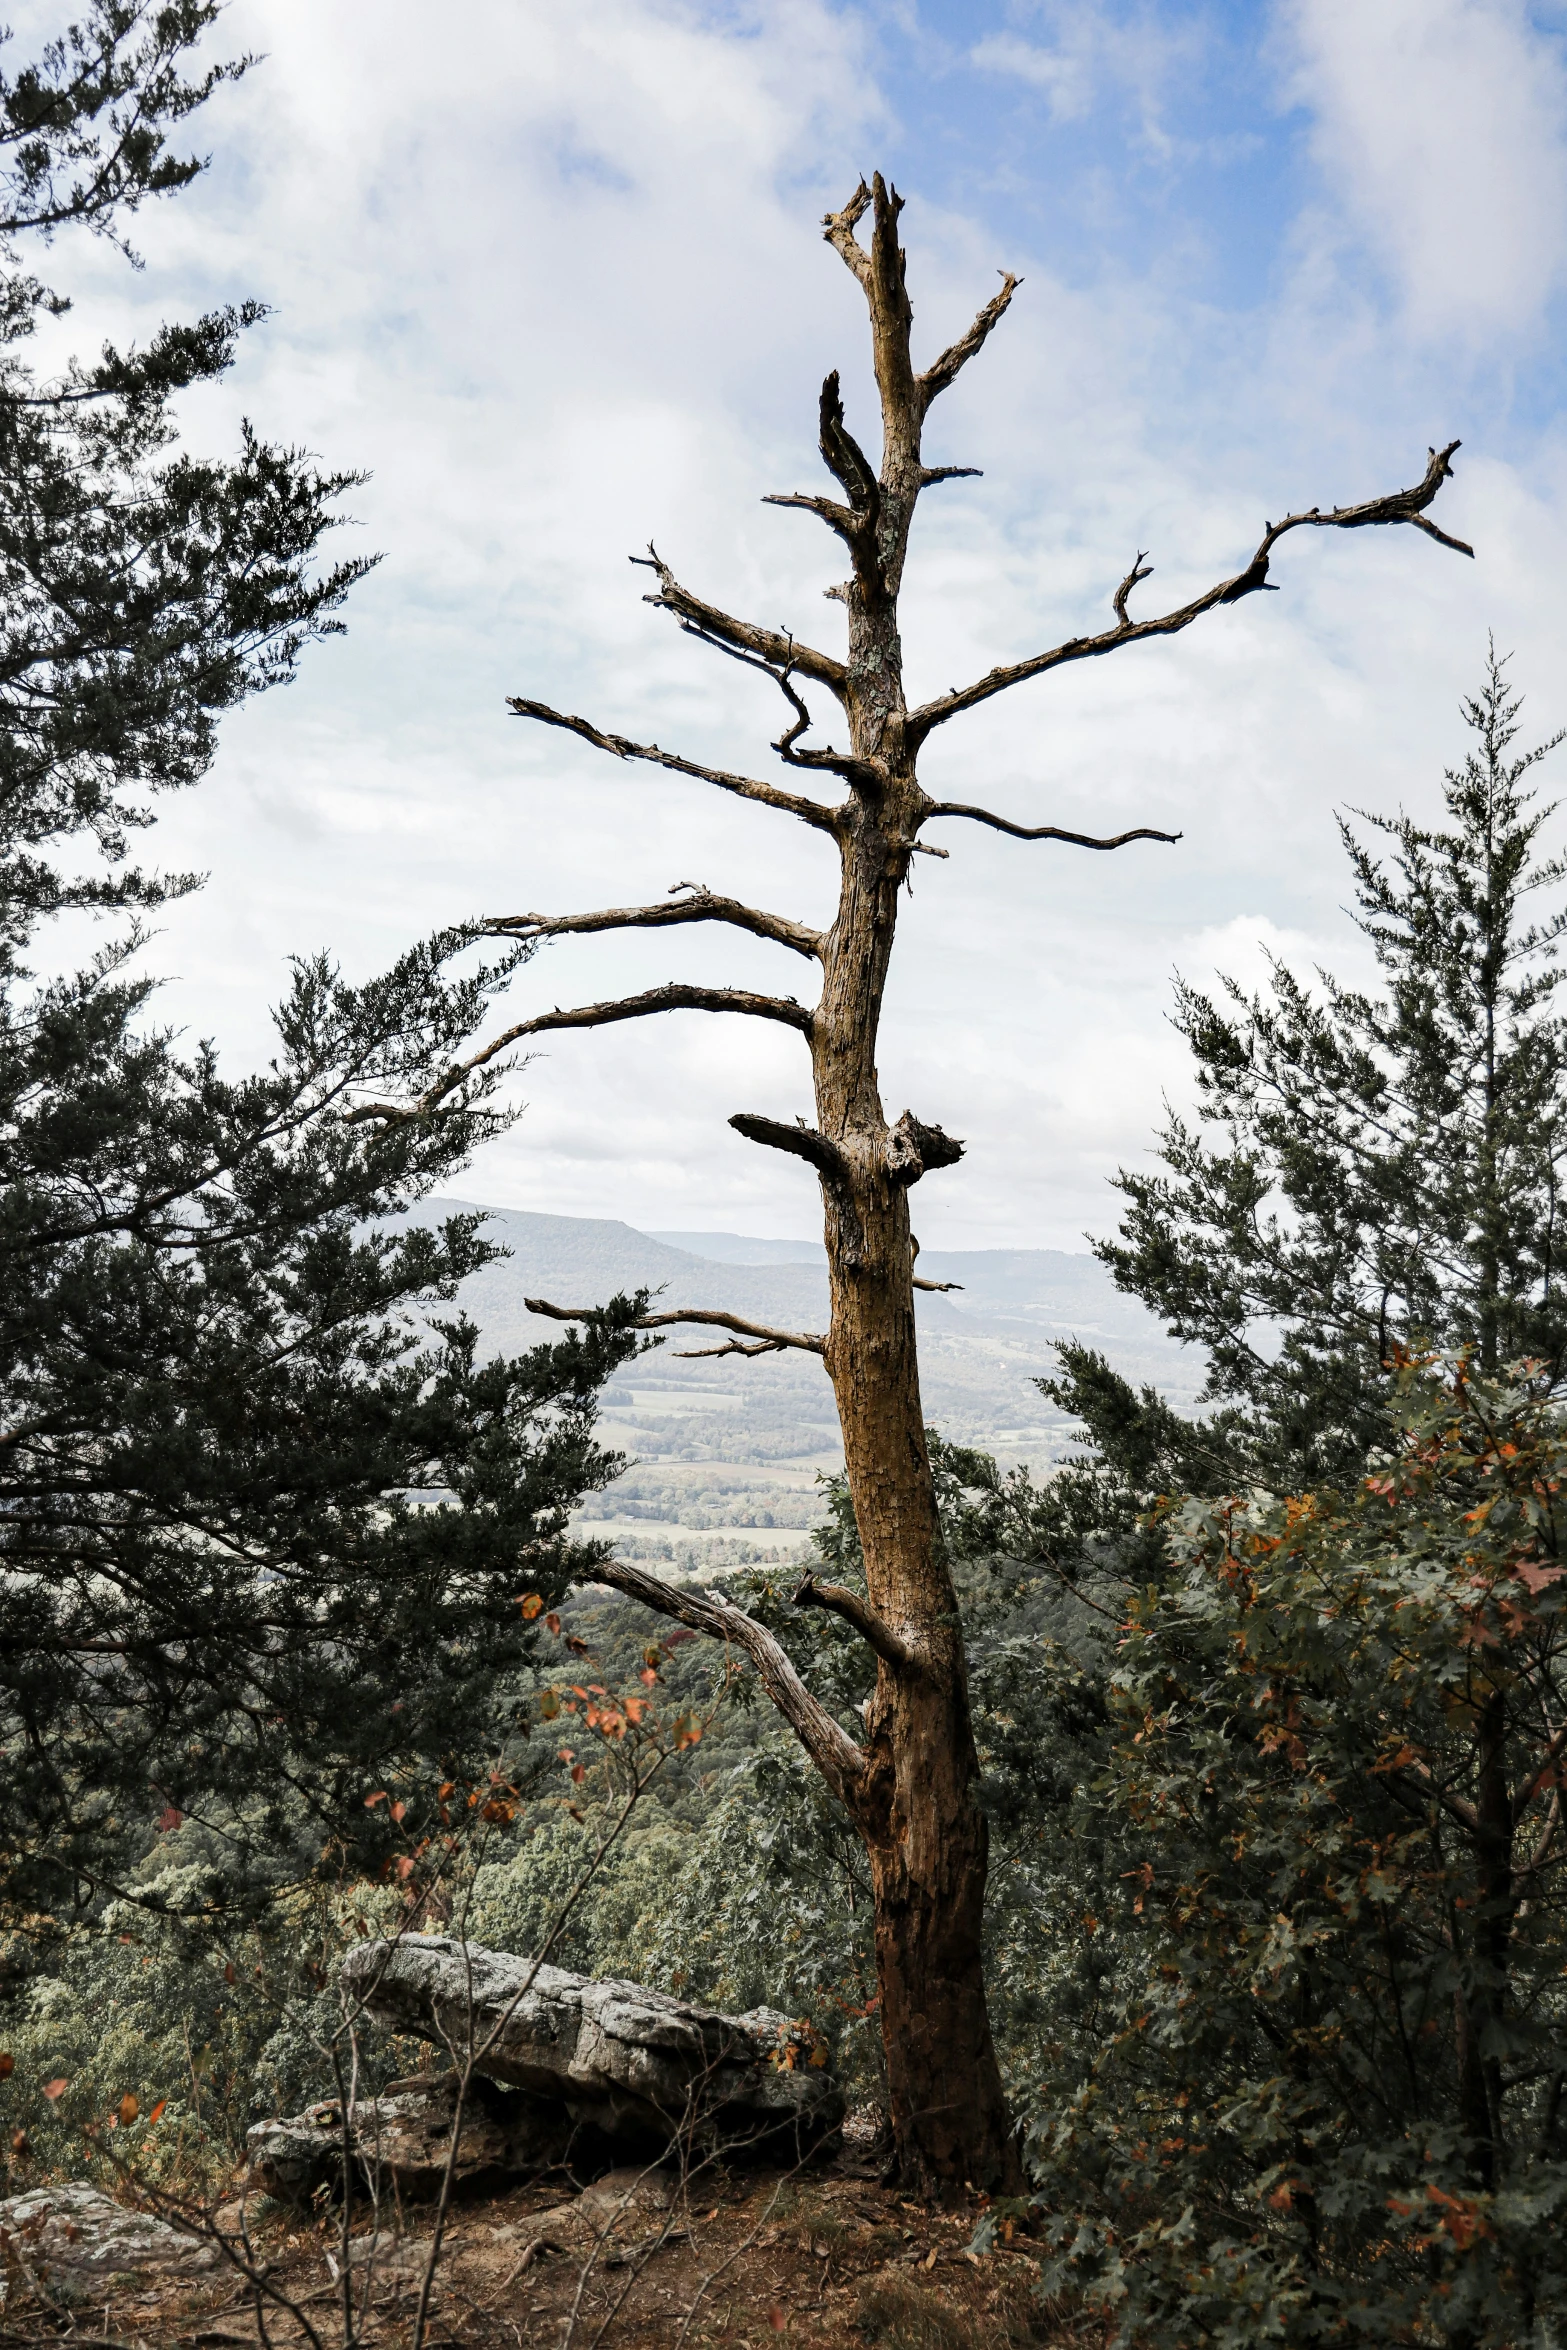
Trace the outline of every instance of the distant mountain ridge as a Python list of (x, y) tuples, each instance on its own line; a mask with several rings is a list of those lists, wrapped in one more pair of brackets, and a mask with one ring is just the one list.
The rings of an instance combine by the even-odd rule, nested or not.
[[(583, 1521), (629, 1556), (703, 1574), (764, 1558), (795, 1555), (825, 1506), (819, 1480), (842, 1464), (834, 1398), (819, 1357), (796, 1350), (759, 1358), (711, 1358), (719, 1332), (674, 1329), (615, 1378), (603, 1398), (602, 1437), (627, 1457), (628, 1469)], [(1054, 1341), (1073, 1336), (1099, 1348), (1126, 1377), (1190, 1402), (1201, 1383), (1201, 1358), (1174, 1343), (1137, 1301), (1122, 1296), (1093, 1257), (1052, 1250), (929, 1251), (919, 1257), (921, 1272), (964, 1285), (951, 1295), (919, 1293), (920, 1373), (927, 1418), (952, 1440), (1043, 1469), (1072, 1449), (1073, 1428), (1036, 1385), (1057, 1367)], [(828, 1313), (827, 1269), (820, 1244), (717, 1232), (645, 1232), (619, 1220), (482, 1209), (492, 1238), (509, 1253), (462, 1284), (458, 1299), (491, 1351), (518, 1353), (558, 1334), (560, 1325), (527, 1312), (530, 1295), (567, 1308), (602, 1305), (618, 1292), (653, 1291), (659, 1304), (725, 1308), (749, 1320), (804, 1331), (824, 1330)], [(434, 1222), (475, 1203), (433, 1198), (412, 1211), (415, 1221)]]
[[(619, 1220), (485, 1209), (491, 1235), (510, 1253), (465, 1283), (460, 1298), (492, 1347), (513, 1350), (538, 1341), (543, 1325), (526, 1311), (526, 1296), (546, 1296), (556, 1305), (589, 1306), (640, 1288), (658, 1293), (659, 1304), (728, 1309), (748, 1319), (796, 1329), (824, 1329), (828, 1310), (825, 1258), (819, 1244), (722, 1233), (671, 1234), (642, 1231)], [(969, 1386), (962, 1360), (976, 1345), (985, 1356), (1027, 1354), (1014, 1367), (1018, 1388), (1055, 1364), (1051, 1341), (1072, 1336), (1100, 1348), (1130, 1379), (1155, 1383), (1177, 1400), (1191, 1400), (1202, 1382), (1201, 1357), (1174, 1342), (1140, 1303), (1120, 1292), (1093, 1256), (1057, 1250), (926, 1250), (918, 1260), (922, 1274), (961, 1285), (952, 1295), (918, 1294), (923, 1362), (932, 1404)], [(415, 1213), (424, 1222), (476, 1204), (444, 1199), (425, 1202)], [(713, 1380), (714, 1370), (675, 1372), (678, 1334), (671, 1339), (660, 1375)], [(986, 1418), (995, 1418), (992, 1370), (980, 1375), (977, 1358), (971, 1368), (987, 1392)], [(1030, 1395), (1025, 1418), (1038, 1422), (1041, 1405)], [(775, 1378), (781, 1357), (756, 1367)], [(725, 1375), (743, 1368), (732, 1360), (719, 1367)], [(820, 1370), (801, 1357), (795, 1368)]]

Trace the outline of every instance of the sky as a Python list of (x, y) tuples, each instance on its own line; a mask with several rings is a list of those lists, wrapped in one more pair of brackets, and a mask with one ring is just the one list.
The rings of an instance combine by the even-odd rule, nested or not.
[[(1190, 1102), (1189, 1060), (1169, 1021), (1173, 977), (1262, 979), (1268, 956), (1359, 974), (1336, 812), (1355, 807), (1434, 814), (1493, 631), (1541, 736), (1566, 722), (1567, 8), (1501, 0), (868, 0), (709, 5), (672, 0), (232, 1), (217, 45), (265, 59), (199, 117), (209, 174), (138, 225), (139, 274), (101, 244), (59, 245), (48, 266), (84, 343), (252, 294), (273, 306), (225, 384), (186, 403), (191, 446), (230, 449), (241, 420), (366, 473), (344, 541), (385, 559), (350, 603), (348, 637), (310, 652), (298, 682), (230, 718), (211, 778), (161, 811), (159, 855), (211, 875), (152, 943), (165, 1015), (242, 1067), (261, 1057), (288, 954), (328, 948), (354, 978), (453, 919), (650, 901), (684, 878), (817, 922), (832, 910), (832, 849), (788, 818), (525, 725), (505, 705), (523, 693), (712, 763), (772, 774), (773, 689), (679, 635), (626, 560), (652, 540), (694, 591), (837, 650), (839, 551), (812, 517), (761, 505), (765, 492), (825, 487), (814, 439), (820, 378), (839, 367), (852, 429), (875, 440), (863, 301), (819, 225), (877, 167), (901, 189), (918, 362), (958, 333), (1009, 268), (1025, 281), (1002, 328), (935, 412), (927, 457), (984, 468), (922, 502), (904, 600), (910, 691), (923, 695), (1099, 625), (1137, 548), (1156, 566), (1134, 609), (1149, 613), (1241, 568), (1268, 517), (1412, 485), (1432, 443), (1463, 442), (1435, 519), (1477, 548), (1472, 564), (1411, 531), (1295, 534), (1274, 558), (1278, 586), (1176, 638), (1032, 682), (940, 732), (921, 772), (933, 793), (1095, 833), (1146, 823), (1184, 836), (1100, 856), (945, 824), (904, 905), (879, 1054), (884, 1102), (966, 1138), (965, 1161), (920, 1186), (915, 1225), (927, 1247), (1080, 1246), (1116, 1225), (1115, 1169), (1147, 1164), (1165, 1108)], [(463, 1191), (498, 1206), (798, 1238), (820, 1231), (809, 1173), (731, 1132), (731, 1111), (809, 1112), (804, 1048), (768, 1023), (690, 1014), (546, 1039), (513, 1084), (525, 1115), (474, 1163)], [(791, 991), (794, 959), (734, 933), (563, 940), (518, 975), (505, 1017), (686, 978)], [(19, 54), (59, 13), (13, 7)]]

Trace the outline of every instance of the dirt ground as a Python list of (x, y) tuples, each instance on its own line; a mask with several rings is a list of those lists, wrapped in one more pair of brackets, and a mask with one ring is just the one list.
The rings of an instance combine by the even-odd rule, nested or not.
[[(1083, 2339), (1039, 2308), (1036, 2258), (1022, 2242), (977, 2255), (968, 2248), (984, 2206), (946, 2213), (905, 2201), (879, 2185), (864, 2163), (842, 2158), (792, 2173), (707, 2171), (685, 2189), (664, 2175), (618, 2172), (577, 2197), (564, 2187), (467, 2197), (454, 2206), (430, 2304), (427, 2350), (739, 2350), (787, 2341), (798, 2349), (1011, 2350)], [(9, 2304), (0, 2323), (0, 2350), (68, 2341), (142, 2350), (295, 2350), (303, 2344), (342, 2350), (341, 2213), (307, 2220), (272, 2210), (252, 2228), (252, 2246), (298, 2314), (270, 2305), (263, 2334), (238, 2275), (178, 2296), (130, 2293), (68, 2315)], [(429, 2247), (431, 2212), (415, 2203), (404, 2208), (400, 2226), (372, 2240), (368, 2215), (356, 2222), (350, 2268), (357, 2318), (352, 2340), (370, 2350), (408, 2350)]]

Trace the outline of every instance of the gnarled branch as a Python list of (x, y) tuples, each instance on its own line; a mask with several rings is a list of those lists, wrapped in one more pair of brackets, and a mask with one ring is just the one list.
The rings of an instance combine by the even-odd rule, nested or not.
[(805, 1159), (828, 1181), (842, 1185), (848, 1182), (850, 1172), (847, 1160), (837, 1144), (801, 1120), (792, 1125), (750, 1113), (736, 1113), (727, 1122), (745, 1138)]
[(484, 918), (482, 928), (489, 935), (529, 940), (636, 927), (660, 927), (710, 921), (725, 923), (787, 947), (808, 958), (820, 955), (823, 935), (810, 927), (715, 894), (703, 887), (649, 906), (601, 910), (577, 915), (550, 917), (532, 913)]
[[(755, 1348), (714, 1350), (754, 1352), (777, 1351), (792, 1348), (823, 1355), (826, 1340), (819, 1335), (790, 1332), (754, 1323), (723, 1310), (675, 1309), (645, 1315), (624, 1326), (644, 1330), (691, 1324), (721, 1328), (763, 1343)], [(562, 1321), (590, 1321), (605, 1310), (601, 1307), (565, 1308), (543, 1299), (525, 1298), (528, 1312)]]
[(643, 599), (656, 607), (673, 612), (680, 620), (692, 623), (700, 633), (755, 654), (776, 667), (790, 667), (828, 687), (842, 702), (847, 700), (848, 676), (844, 663), (809, 646), (797, 643), (788, 633), (746, 622), (700, 600), (679, 584), (671, 570), (650, 543), (647, 557), (631, 557), (633, 562), (655, 569), (660, 580), (659, 592)]
[(819, 405), (819, 448), (824, 462), (848, 494), (851, 504), (861, 518), (873, 527), (880, 508), (880, 487), (873, 467), (846, 425), (838, 371), (834, 369), (823, 381)]
[(807, 1570), (792, 1597), (792, 1604), (799, 1607), (815, 1607), (834, 1613), (848, 1623), (884, 1662), (896, 1670), (908, 1670), (915, 1661), (911, 1652), (864, 1598), (844, 1587), (818, 1583)]
[[(875, 782), (880, 780), (866, 762), (832, 748), (799, 752), (795, 747), (800, 736), (814, 724), (810, 711), (793, 684), (789, 663), (779, 666), (710, 634), (693, 622), (681, 620), (680, 630), (734, 660), (770, 678), (780, 689), (794, 714), (791, 723), (771, 746), (788, 765), (833, 773), (850, 782)], [(836, 817), (835, 808), (823, 812)]]
[(412, 1104), (364, 1103), (345, 1113), (345, 1124), (370, 1120), (403, 1121), (425, 1116), (468, 1078), (521, 1039), (546, 1032), (604, 1025), (685, 1009), (717, 1013), (736, 1012), (781, 1022), (810, 1037), (814, 1014), (798, 1002), (732, 989), (670, 983), (633, 997), (551, 1012), (514, 1024), (463, 1061), (452, 1066), (433, 1087)]
[(999, 666), (965, 689), (956, 689), (917, 708), (908, 720), (908, 739), (917, 747), (937, 725), (1018, 683), (1070, 662), (1098, 657), (1133, 642), (1180, 632), (1206, 613), (1271, 586), (1268, 576), (1271, 551), (1283, 535), (1302, 527), (1343, 529), (1406, 525), (1414, 526), (1453, 550), (1472, 557), (1473, 547), (1441, 531), (1424, 513), (1452, 471), (1450, 459), (1461, 443), (1455, 440), (1439, 450), (1431, 449), (1425, 475), (1415, 487), (1325, 513), (1316, 508), (1288, 515), (1277, 525), (1269, 523), (1247, 568), (1175, 610), (1154, 619), (1135, 623), (1126, 615), (1125, 600), (1140, 571), (1135, 564), (1116, 597), (1117, 626), (1095, 636), (1073, 639), (1021, 662)]
[(589, 721), (525, 697), (508, 697), (508, 706), (515, 714), (567, 731), (618, 758), (650, 762), (712, 784), (735, 795), (775, 807), (829, 833), (837, 833), (834, 810), (759, 780), (714, 769), (652, 745), (643, 745), (597, 728)]
[(960, 817), (979, 822), (1009, 836), (1024, 840), (1054, 840), (1099, 851), (1115, 850), (1133, 841), (1147, 839), (1169, 844), (1177, 843), (1184, 835), (1145, 827), (1134, 828), (1116, 836), (1104, 837), (1090, 836), (1055, 826), (1025, 827), (979, 807), (960, 803), (938, 803), (926, 811), (924, 821), (934, 817)]
[(693, 1630), (734, 1645), (751, 1659), (767, 1692), (838, 1797), (853, 1810), (866, 1772), (863, 1752), (804, 1684), (780, 1643), (762, 1625), (719, 1595), (668, 1583), (618, 1558), (594, 1567), (594, 1578)]
[[(1003, 287), (980, 311), (965, 334), (945, 350), (917, 379), (922, 414), (927, 413), (934, 399), (950, 385), (965, 364), (976, 355), (1009, 306), (1016, 288), (1022, 281), (1011, 273), (1002, 271)], [(925, 480), (947, 478), (953, 473), (974, 470), (951, 468), (925, 474)]]

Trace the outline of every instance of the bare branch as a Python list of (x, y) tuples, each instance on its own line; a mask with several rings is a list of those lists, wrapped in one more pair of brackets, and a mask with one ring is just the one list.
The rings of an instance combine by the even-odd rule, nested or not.
[(871, 274), (870, 258), (859, 244), (853, 231), (872, 202), (871, 189), (862, 178), (846, 206), (839, 213), (823, 215), (824, 239), (833, 245), (862, 284), (867, 284)]
[[(1001, 290), (981, 310), (964, 336), (950, 346), (917, 379), (923, 414), (927, 412), (934, 399), (950, 385), (965, 364), (976, 355), (1009, 306), (1020, 279), (1008, 272), (1001, 272), (1003, 283)], [(926, 476), (926, 480), (945, 478), (952, 472), (971, 469), (942, 469)]]
[(912, 1653), (860, 1595), (840, 1586), (819, 1584), (808, 1570), (792, 1597), (792, 1604), (801, 1607), (816, 1607), (836, 1614), (851, 1625), (883, 1661), (896, 1670), (909, 1670), (915, 1662)]
[(672, 1358), (681, 1360), (721, 1358), (733, 1355), (755, 1357), (785, 1350), (787, 1342), (781, 1339), (769, 1339), (753, 1343), (745, 1343), (737, 1339), (718, 1346), (696, 1349), (671, 1349)]
[(939, 816), (955, 816), (977, 821), (1009, 836), (1024, 840), (1049, 839), (1100, 851), (1114, 850), (1136, 840), (1148, 839), (1172, 845), (1184, 837), (1181, 833), (1168, 833), (1142, 826), (1111, 837), (1089, 836), (1055, 826), (1025, 827), (978, 807), (957, 803), (939, 803), (929, 809), (922, 821)]
[(759, 780), (709, 768), (654, 745), (642, 745), (602, 730), (583, 718), (555, 711), (552, 707), (523, 697), (508, 697), (508, 707), (516, 714), (570, 732), (618, 758), (647, 761), (712, 784), (743, 798), (755, 800), (789, 813), (821, 830), (836, 833), (834, 810)]
[[(644, 1331), (677, 1325), (692, 1324), (721, 1328), (764, 1343), (758, 1348), (713, 1350), (759, 1352), (793, 1348), (822, 1355), (826, 1346), (822, 1336), (784, 1331), (751, 1322), (722, 1310), (675, 1309), (646, 1315), (625, 1326)], [(528, 1298), (524, 1301), (529, 1313), (562, 1321), (590, 1321), (605, 1311), (602, 1307), (566, 1308), (542, 1299)]]
[(1139, 550), (1134, 559), (1134, 564), (1122, 581), (1113, 598), (1113, 606), (1118, 620), (1123, 627), (1131, 625), (1127, 608), (1127, 601), (1132, 590), (1142, 581), (1151, 576), (1153, 567), (1146, 562), (1146, 550)]
[(702, 633), (758, 655), (777, 667), (791, 667), (827, 686), (841, 700), (847, 699), (848, 677), (844, 663), (809, 646), (799, 644), (786, 632), (768, 629), (738, 619), (692, 595), (676, 581), (672, 572), (651, 544), (646, 558), (631, 557), (632, 561), (654, 569), (659, 577), (659, 592), (644, 599), (656, 607), (669, 610)]
[(809, 958), (821, 954), (822, 934), (806, 926), (715, 894), (702, 885), (688, 895), (641, 907), (610, 909), (554, 918), (532, 913), (482, 919), (482, 928), (488, 935), (530, 940), (635, 927), (659, 927), (708, 921), (723, 922), (787, 947)]
[(768, 493), (763, 495), (761, 502), (780, 507), (808, 510), (816, 514), (846, 540), (852, 539), (859, 529), (859, 519), (850, 508), (826, 496), (803, 493)]
[(915, 709), (908, 722), (908, 737), (917, 747), (936, 726), (1016, 684), (1070, 662), (1098, 657), (1133, 642), (1177, 633), (1208, 612), (1272, 586), (1268, 576), (1271, 551), (1282, 536), (1299, 528), (1357, 529), (1362, 527), (1412, 525), (1454, 550), (1472, 558), (1473, 548), (1431, 524), (1424, 511), (1452, 472), (1451, 457), (1461, 444), (1456, 440), (1439, 450), (1431, 449), (1426, 473), (1417, 486), (1326, 513), (1316, 508), (1286, 516), (1278, 525), (1267, 523), (1256, 552), (1245, 569), (1172, 612), (1148, 621), (1133, 622), (1125, 615), (1125, 599), (1138, 575), (1137, 565), (1117, 593), (1117, 626), (1096, 636), (1073, 639), (1021, 662), (996, 667), (968, 688), (956, 689)]
[(873, 527), (880, 508), (880, 487), (873, 467), (846, 425), (838, 371), (834, 370), (824, 379), (819, 402), (819, 448), (824, 462), (848, 494), (853, 508)]
[(473, 1066), (521, 1037), (558, 1030), (598, 1026), (680, 1010), (740, 1013), (781, 1022), (808, 1036), (814, 1023), (811, 1011), (791, 998), (782, 999), (735, 989), (668, 983), (633, 997), (592, 1004), (565, 1011), (558, 1008), (517, 1025), (486, 1048)]
[(681, 621), (681, 630), (744, 666), (753, 668), (776, 683), (794, 712), (793, 722), (771, 746), (790, 765), (833, 772), (849, 782), (877, 784), (882, 780), (871, 764), (850, 754), (840, 754), (831, 746), (821, 750), (797, 751), (797, 739), (815, 723), (808, 708), (794, 686), (788, 663), (779, 668), (759, 657), (722, 641), (690, 622)]
[(806, 1159), (826, 1180), (840, 1184), (847, 1183), (850, 1171), (844, 1155), (835, 1143), (801, 1120), (792, 1125), (748, 1113), (737, 1113), (728, 1120), (730, 1126), (748, 1139)]
[(912, 1285), (914, 1289), (929, 1292), (945, 1293), (964, 1290), (965, 1285), (950, 1281), (944, 1282), (932, 1280), (917, 1275), (912, 1277)]
[(729, 1643), (750, 1657), (770, 1697), (841, 1800), (853, 1810), (864, 1780), (865, 1758), (861, 1750), (803, 1683), (780, 1643), (763, 1626), (719, 1595), (668, 1583), (618, 1558), (594, 1567), (594, 1578), (699, 1632)]
[(433, 1087), (412, 1104), (364, 1103), (345, 1113), (344, 1123), (354, 1124), (371, 1120), (401, 1122), (425, 1116), (468, 1078), (522, 1038), (547, 1032), (605, 1025), (684, 1009), (741, 1013), (782, 1022), (809, 1037), (813, 1026), (813, 1012), (796, 1002), (739, 990), (670, 983), (633, 997), (550, 1012), (513, 1025), (463, 1061), (452, 1066)]

